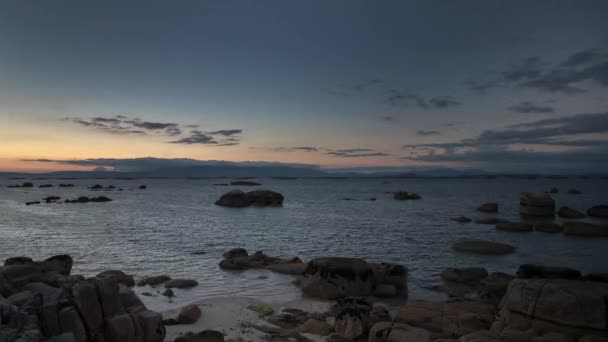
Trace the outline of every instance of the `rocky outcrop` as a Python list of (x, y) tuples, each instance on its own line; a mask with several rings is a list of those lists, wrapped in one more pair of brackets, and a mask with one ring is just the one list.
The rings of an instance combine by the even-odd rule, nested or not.
[(499, 320), (496, 322), (497, 330), (503, 331), (511, 329), (521, 331), (532, 329), (542, 332), (564, 333), (577, 338), (586, 335), (592, 335), (608, 337), (608, 284), (599, 282), (561, 279), (516, 279), (510, 283), (508, 291), (504, 298)]
[(250, 206), (265, 207), (269, 206), (274, 207), (282, 206), (285, 197), (280, 193), (268, 190), (257, 190), (246, 193), (240, 190), (233, 190), (221, 196), (219, 200), (215, 202), (215, 205), (229, 207), (246, 207)]
[(238, 181), (234, 181), (230, 182), (230, 185), (237, 186), (257, 186), (262, 185), (259, 183), (254, 181), (242, 180), (236, 180)]
[(243, 248), (236, 248), (223, 253), (224, 259), (219, 263), (220, 268), (227, 270), (266, 269), (279, 273), (299, 275), (305, 270), (306, 266), (300, 259), (296, 257), (289, 259), (284, 259), (268, 256), (261, 251), (259, 251), (251, 255)]
[(560, 207), (558, 211), (558, 216), (564, 218), (572, 218), (576, 219), (585, 217), (585, 214), (575, 209), (565, 206), (564, 207)]
[(606, 205), (601, 205), (599, 206), (595, 206), (587, 210), (587, 215), (591, 217), (600, 218), (608, 218), (608, 206)]
[(89, 342), (163, 342), (165, 335), (165, 331), (160, 314), (148, 310), (139, 299), (130, 289), (108, 277), (97, 277), (86, 279), (81, 276), (70, 275), (72, 266), (72, 258), (66, 255), (59, 255), (36, 263), (28, 258), (13, 258), (6, 261), (4, 266), (0, 268), (0, 341), (23, 341), (40, 342), (44, 341)]
[(521, 215), (525, 216), (542, 217), (553, 217), (555, 213), (555, 202), (553, 198), (547, 194), (541, 193), (536, 193), (524, 192), (520, 194), (520, 205), (519, 210)]
[(452, 244), (452, 248), (457, 251), (462, 252), (467, 252), (481, 254), (493, 254), (498, 255), (511, 253), (515, 251), (515, 247), (505, 244), (497, 242), (485, 240), (475, 239), (462, 239)]
[(415, 193), (410, 193), (406, 191), (399, 191), (393, 193), (393, 198), (396, 200), (417, 200), (421, 199), (421, 196), (419, 194)]
[(399, 265), (384, 263), (375, 264), (369, 263), (362, 259), (335, 257), (313, 259), (309, 262), (300, 279), (300, 285), (304, 293), (308, 296), (325, 299), (334, 299), (352, 296), (368, 296), (372, 295), (390, 297), (394, 297), (406, 292), (407, 288), (407, 268)]
[(594, 224), (583, 222), (568, 222), (563, 225), (564, 230), (564, 234), (569, 235), (589, 237), (603, 237), (608, 236), (608, 225), (602, 225)]
[(498, 212), (498, 204), (494, 202), (490, 202), (488, 203), (484, 203), (480, 205), (477, 209), (478, 211), (488, 213), (494, 213)]

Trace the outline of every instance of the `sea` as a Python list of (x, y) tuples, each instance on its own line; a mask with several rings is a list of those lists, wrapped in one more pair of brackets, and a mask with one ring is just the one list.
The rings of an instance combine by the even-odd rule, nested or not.
[[(273, 273), (266, 270), (225, 271), (217, 267), (225, 251), (237, 247), (281, 257), (298, 257), (305, 261), (318, 257), (335, 256), (364, 258), (369, 261), (397, 263), (408, 267), (408, 299), (436, 299), (441, 295), (432, 289), (439, 283), (439, 274), (448, 267), (484, 267), (490, 271), (514, 273), (520, 264), (529, 263), (571, 267), (587, 272), (608, 272), (608, 238), (587, 238), (537, 232), (522, 233), (499, 231), (492, 225), (454, 222), (449, 218), (464, 215), (472, 218), (497, 217), (514, 221), (522, 220), (518, 214), (519, 192), (543, 192), (555, 186), (560, 192), (552, 195), (558, 207), (567, 206), (583, 211), (595, 205), (608, 204), (608, 180), (594, 178), (495, 178), (364, 179), (256, 179), (260, 186), (220, 186), (216, 183), (229, 183), (231, 179), (86, 179), (54, 180), (0, 179), (0, 258), (23, 256), (42, 259), (58, 254), (70, 254), (75, 261), (73, 273), (91, 276), (105, 270), (116, 269), (140, 277), (167, 274), (174, 278), (196, 279), (200, 285), (190, 290), (175, 290), (176, 298), (169, 299), (160, 295), (162, 288), (137, 288), (136, 292), (151, 292), (152, 297), (143, 297), (147, 305), (158, 311), (209, 298), (239, 296), (279, 301), (296, 299), (301, 295), (291, 276)], [(268, 208), (227, 208), (213, 205), (222, 194), (233, 189), (266, 189), (281, 192), (285, 197), (284, 207)], [(503, 256), (474, 255), (453, 251), (449, 245), (462, 238), (480, 238), (507, 243), (517, 247), (516, 253)], [(63, 199), (101, 195), (111, 198), (112, 202), (77, 204), (52, 204), (24, 205), (49, 196), (59, 196)], [(396, 201), (390, 193), (395, 191), (416, 192), (423, 197), (419, 200)], [(480, 213), (476, 209), (482, 202), (498, 202), (500, 211), (495, 214)], [(34, 182), (34, 188), (8, 188), (26, 181)], [(94, 191), (89, 188), (96, 184), (115, 187), (111, 190)], [(567, 194), (568, 189), (580, 189), (581, 195)], [(74, 187), (58, 187), (58, 183), (73, 183)], [(600, 219), (585, 218), (583, 221), (602, 223)], [(40, 184), (54, 184), (49, 188), (39, 188)]]

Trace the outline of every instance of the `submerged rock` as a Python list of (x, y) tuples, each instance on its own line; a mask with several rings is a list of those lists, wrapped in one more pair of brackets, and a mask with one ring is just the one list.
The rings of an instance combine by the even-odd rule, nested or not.
[(228, 251), (223, 254), (224, 258), (219, 264), (220, 268), (227, 270), (242, 270), (256, 268), (268, 269), (275, 272), (300, 275), (307, 266), (300, 259), (296, 257), (289, 259), (284, 259), (268, 256), (261, 251), (259, 251), (250, 256), (244, 248), (236, 248)]
[(421, 199), (421, 196), (419, 194), (415, 193), (409, 193), (406, 191), (399, 191), (393, 193), (393, 198), (396, 200), (416, 200)]
[(166, 282), (165, 283), (165, 288), (169, 289), (172, 288), (177, 288), (181, 289), (194, 287), (198, 285), (198, 282), (194, 280), (190, 279), (173, 279)]
[(555, 202), (553, 198), (547, 194), (542, 193), (538, 193), (522, 192), (520, 195), (520, 206), (519, 210), (521, 215), (528, 216), (549, 217), (553, 217), (555, 214)]
[(497, 242), (485, 240), (477, 239), (464, 239), (456, 242), (452, 244), (452, 248), (457, 251), (462, 252), (466, 252), (482, 254), (493, 254), (498, 255), (507, 254), (511, 253), (515, 251), (515, 247), (505, 244)]
[(92, 197), (90, 198), (86, 196), (81, 196), (76, 199), (72, 200), (67, 199), (63, 202), (66, 203), (79, 203), (100, 202), (108, 202), (113, 200), (109, 198), (104, 196)]
[(478, 211), (488, 213), (494, 213), (498, 212), (498, 204), (494, 202), (490, 202), (488, 203), (484, 203), (480, 205), (477, 209)]

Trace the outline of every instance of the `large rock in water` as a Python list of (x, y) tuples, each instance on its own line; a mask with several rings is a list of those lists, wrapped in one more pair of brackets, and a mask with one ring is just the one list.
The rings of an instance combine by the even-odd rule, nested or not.
[(407, 288), (407, 270), (404, 266), (384, 263), (377, 264), (367, 263), (364, 259), (335, 257), (313, 259), (309, 262), (300, 279), (300, 286), (305, 294), (313, 297), (325, 299), (334, 299), (352, 296), (368, 296), (372, 295), (387, 296), (396, 296), (404, 292)]
[(587, 210), (587, 214), (591, 217), (602, 218), (608, 218), (608, 205), (602, 205), (598, 206), (595, 206)]
[(585, 214), (575, 209), (565, 206), (564, 207), (560, 207), (558, 211), (558, 216), (564, 218), (584, 218)]
[(539, 331), (567, 333), (579, 337), (585, 335), (594, 335), (608, 337), (608, 284), (599, 282), (575, 280), (555, 279), (515, 279), (510, 284), (507, 293), (504, 298), (499, 320), (502, 327), (506, 330), (510, 329), (525, 330), (532, 328)]
[(477, 210), (481, 212), (491, 213), (495, 213), (498, 212), (498, 204), (494, 202), (490, 202), (488, 203), (483, 203), (483, 204), (479, 206)]
[(555, 202), (553, 198), (547, 194), (541, 193), (536, 193), (524, 192), (520, 194), (520, 214), (524, 216), (549, 217), (553, 217), (555, 214)]
[(216, 205), (228, 207), (269, 206), (282, 206), (284, 199), (283, 195), (279, 193), (267, 190), (257, 190), (246, 193), (240, 190), (233, 190), (221, 196), (219, 200), (215, 202)]
[[(15, 264), (13, 259), (8, 266), (0, 267), (0, 341), (17, 341), (116, 342), (163, 342), (165, 335), (165, 331), (160, 314), (148, 310), (135, 294), (128, 288), (111, 277), (98, 277), (86, 279), (81, 276), (70, 275), (72, 258), (66, 255), (61, 255), (39, 262), (31, 262)], [(25, 262), (27, 258), (19, 258)]]
[(223, 254), (224, 258), (219, 264), (220, 268), (227, 270), (240, 270), (260, 268), (264, 268), (278, 273), (282, 273), (298, 275), (302, 274), (306, 266), (300, 259), (296, 257), (289, 259), (284, 259), (268, 256), (261, 251), (259, 251), (250, 256), (244, 248), (235, 248), (228, 251)]

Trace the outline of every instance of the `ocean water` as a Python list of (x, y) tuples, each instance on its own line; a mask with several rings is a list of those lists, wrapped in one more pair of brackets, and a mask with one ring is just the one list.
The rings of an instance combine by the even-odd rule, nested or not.
[[(25, 180), (0, 180), (0, 258), (24, 255), (39, 259), (66, 252), (75, 258), (74, 273), (92, 275), (104, 270), (120, 269), (137, 277), (162, 274), (197, 279), (199, 286), (190, 290), (176, 291), (177, 297), (170, 302), (161, 296), (143, 298), (154, 309), (161, 309), (209, 297), (242, 296), (270, 299), (296, 299), (301, 293), (292, 283), (293, 277), (262, 271), (228, 272), (218, 268), (224, 250), (241, 246), (251, 252), (262, 250), (273, 256), (289, 257), (298, 256), (304, 260), (324, 256), (362, 257), (368, 260), (398, 263), (409, 267), (409, 298), (437, 296), (426, 289), (438, 282), (438, 274), (447, 267), (482, 266), (491, 271), (514, 272), (521, 263), (535, 263), (573, 267), (585, 271), (608, 271), (608, 238), (583, 238), (537, 232), (521, 233), (497, 231), (492, 225), (462, 224), (451, 221), (450, 217), (465, 215), (473, 218), (493, 216), (518, 221), (518, 194), (522, 191), (543, 191), (555, 186), (561, 190), (555, 197), (558, 207), (566, 205), (583, 211), (594, 205), (608, 204), (608, 181), (597, 179), (497, 179), (298, 179), (294, 180), (258, 179), (263, 185), (259, 187), (239, 187), (244, 190), (259, 188), (280, 191), (286, 198), (283, 208), (226, 208), (215, 206), (213, 202), (225, 192), (238, 187), (212, 185), (226, 179), (177, 180), (34, 180), (35, 184), (75, 183), (75, 188), (8, 188), (4, 185), (21, 183)], [(450, 243), (461, 238), (480, 238), (510, 243), (518, 248), (516, 253), (505, 256), (487, 256), (459, 253), (451, 250)], [(38, 200), (51, 195), (72, 198), (82, 195), (88, 196), (105, 195), (114, 200), (106, 203), (24, 205), (28, 201)], [(416, 201), (397, 201), (385, 193), (399, 190), (421, 193), (423, 199)], [(500, 207), (499, 214), (478, 214), (476, 207), (485, 201), (497, 201)], [(111, 185), (126, 191), (92, 191), (87, 188), (96, 183)], [(568, 188), (581, 189), (582, 195), (566, 194)], [(145, 191), (136, 188), (143, 184), (149, 186)]]

